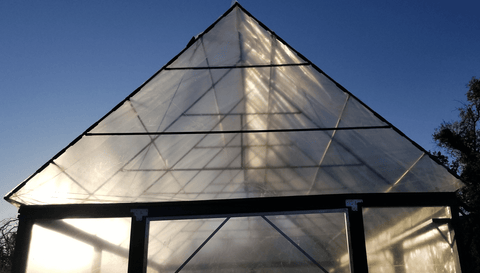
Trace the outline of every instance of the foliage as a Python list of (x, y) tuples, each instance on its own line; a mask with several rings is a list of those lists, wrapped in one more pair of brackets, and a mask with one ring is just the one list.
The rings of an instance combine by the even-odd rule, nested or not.
[(7, 219), (0, 221), (0, 272), (5, 273), (10, 272), (12, 264), (13, 255), (15, 246), (15, 242), (17, 231), (18, 223), (18, 219)]
[(469, 272), (480, 272), (480, 79), (473, 77), (467, 85), (468, 89), (466, 96), (468, 102), (458, 109), (460, 120), (452, 122), (445, 122), (436, 129), (433, 137), (439, 147), (443, 148), (447, 155), (437, 152), (433, 154), (441, 162), (448, 166), (454, 171), (458, 173), (465, 185), (459, 192), (458, 197), (464, 205), (463, 209), (467, 212), (463, 219), (464, 246), (470, 256)]

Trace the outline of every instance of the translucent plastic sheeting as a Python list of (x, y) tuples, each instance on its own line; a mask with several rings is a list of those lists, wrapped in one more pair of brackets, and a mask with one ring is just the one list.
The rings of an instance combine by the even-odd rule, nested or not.
[[(376, 114), (316, 68), (239, 7), (235, 7), (211, 28), (200, 36), (174, 60), (71, 145), (8, 195), (7, 200), (18, 205), (88, 203), (154, 202), (174, 200), (191, 200), (346, 193), (417, 192), (454, 192), (462, 183)], [(246, 133), (259, 130), (267, 131), (260, 133)], [(309, 132), (296, 130), (319, 130)]]
[(321, 214), (307, 214), (272, 216), (238, 217), (232, 218), (156, 221), (150, 221), (148, 255), (149, 273), (158, 272), (331, 272), (350, 272), (349, 258), (347, 244), (344, 213), (323, 213)]
[[(90, 131), (90, 133), (179, 132), (221, 130), (301, 129), (310, 128), (334, 128), (341, 119), (340, 127), (371, 126), (387, 125), (359, 102), (334, 85), (327, 77), (310, 66), (290, 66), (288, 67), (261, 67), (218, 69), (163, 70), (139, 92), (127, 101)], [(236, 127), (222, 128), (233, 121), (239, 121), (243, 114), (245, 124), (235, 123)]]
[(246, 14), (240, 8), (236, 8), (223, 18), (208, 32), (203, 35), (178, 58), (169, 67), (175, 68), (184, 67), (205, 67), (210, 66), (217, 67), (221, 66), (252, 65), (284, 64), (303, 63), (304, 61), (288, 47), (279, 41), (273, 34), (266, 30), (254, 19)]
[(70, 149), (76, 149), (83, 154), (77, 158), (67, 158), (71, 153), (67, 152), (30, 181), (12, 197), (26, 204), (73, 203), (151, 202), (183, 200), (196, 200), (345, 193), (454, 191), (459, 182), (441, 166), (435, 163), (403, 138), (397, 136), (393, 129), (372, 129), (367, 130), (336, 131), (333, 137), (333, 131), (212, 134), (203, 134), (149, 137), (145, 136), (85, 137)]
[(58, 273), (70, 272), (71, 273), (106, 273), (127, 272), (128, 266), (128, 256), (130, 237), (130, 218), (111, 218), (107, 219), (76, 219), (54, 220), (42, 220), (37, 222), (33, 227), (27, 266), (27, 273), (45, 272)]
[(417, 272), (447, 273), (460, 272), (456, 249), (456, 243), (454, 233), (448, 221), (451, 217), (449, 209), (444, 207), (433, 207), (429, 208), (372, 208), (364, 209), (364, 223), (366, 234), (366, 243), (369, 272), (393, 273), (400, 272), (408, 273)]

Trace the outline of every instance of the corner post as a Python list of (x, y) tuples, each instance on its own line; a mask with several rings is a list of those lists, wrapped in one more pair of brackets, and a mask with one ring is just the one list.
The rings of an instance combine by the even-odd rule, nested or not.
[(18, 216), (19, 220), (19, 225), (17, 230), (17, 234), (14, 253), (12, 268), (12, 273), (25, 273), (26, 271), (28, 259), (29, 250), (34, 220), (21, 214)]
[(464, 240), (463, 232), (461, 228), (461, 221), (459, 216), (460, 210), (458, 205), (455, 201), (454, 203), (450, 205), (452, 220), (452, 227), (454, 231), (454, 239), (453, 243), (455, 244), (456, 248), (457, 256), (458, 254), (457, 261), (459, 262), (459, 266), (461, 270), (461, 272), (466, 272), (468, 271), (466, 267), (467, 263), (466, 256), (466, 251), (464, 248)]
[(145, 273), (147, 265), (147, 257), (148, 237), (148, 233), (147, 231), (148, 227), (147, 223), (148, 209), (132, 209), (131, 211), (133, 214), (131, 222), (130, 249), (129, 247), (128, 273)]

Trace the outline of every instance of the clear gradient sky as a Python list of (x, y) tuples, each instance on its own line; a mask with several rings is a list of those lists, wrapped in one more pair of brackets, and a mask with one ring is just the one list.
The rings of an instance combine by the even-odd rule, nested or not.
[[(87, 0), (50, 1), (0, 0), (0, 195), (4, 196), (133, 91), (185, 47), (191, 37), (203, 31), (230, 7), (232, 0), (183, 0), (179, 1)], [(431, 135), (442, 122), (457, 119), (457, 109), (465, 101), (466, 85), (473, 76), (480, 77), (480, 1), (356, 0), (288, 0), (240, 0), (240, 4), (293, 47), (382, 116), (427, 150), (436, 150)], [(16, 216), (16, 208), (1, 199), (0, 204), (0, 219)]]

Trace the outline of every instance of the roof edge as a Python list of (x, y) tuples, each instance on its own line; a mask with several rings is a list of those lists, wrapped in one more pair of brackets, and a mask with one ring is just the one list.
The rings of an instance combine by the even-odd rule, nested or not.
[(350, 95), (382, 121), (389, 125), (396, 132), (405, 138), (421, 151), (430, 157), (433, 161), (442, 166), (451, 174), (456, 178), (463, 182), (458, 175), (445, 165), (441, 164), (439, 160), (417, 143), (411, 139), (400, 130), (367, 105), (361, 100), (336, 81), (294, 48), (249, 12), (239, 3), (235, 1), (233, 5), (216, 20), (202, 32), (195, 37), (188, 45), (156, 72), (142, 84), (138, 87), (124, 99), (115, 106), (101, 118), (89, 127), (81, 134), (56, 154), (36, 171), (4, 196), (4, 200), (16, 206), (25, 204), (10, 199), (12, 195), (13, 195), (26, 185), (28, 181), (43, 170), (56, 159), (62, 155), (66, 150), (75, 144), (108, 116), (119, 108), (127, 101), (136, 94), (147, 84), (161, 72), (167, 68), (171, 64), (182, 54), (187, 50), (200, 38), (214, 28), (216, 24), (236, 8), (240, 8), (244, 13), (254, 19), (258, 24), (277, 38), (281, 42), (287, 46), (301, 58), (304, 60), (320, 73), (324, 75), (343, 91)]

